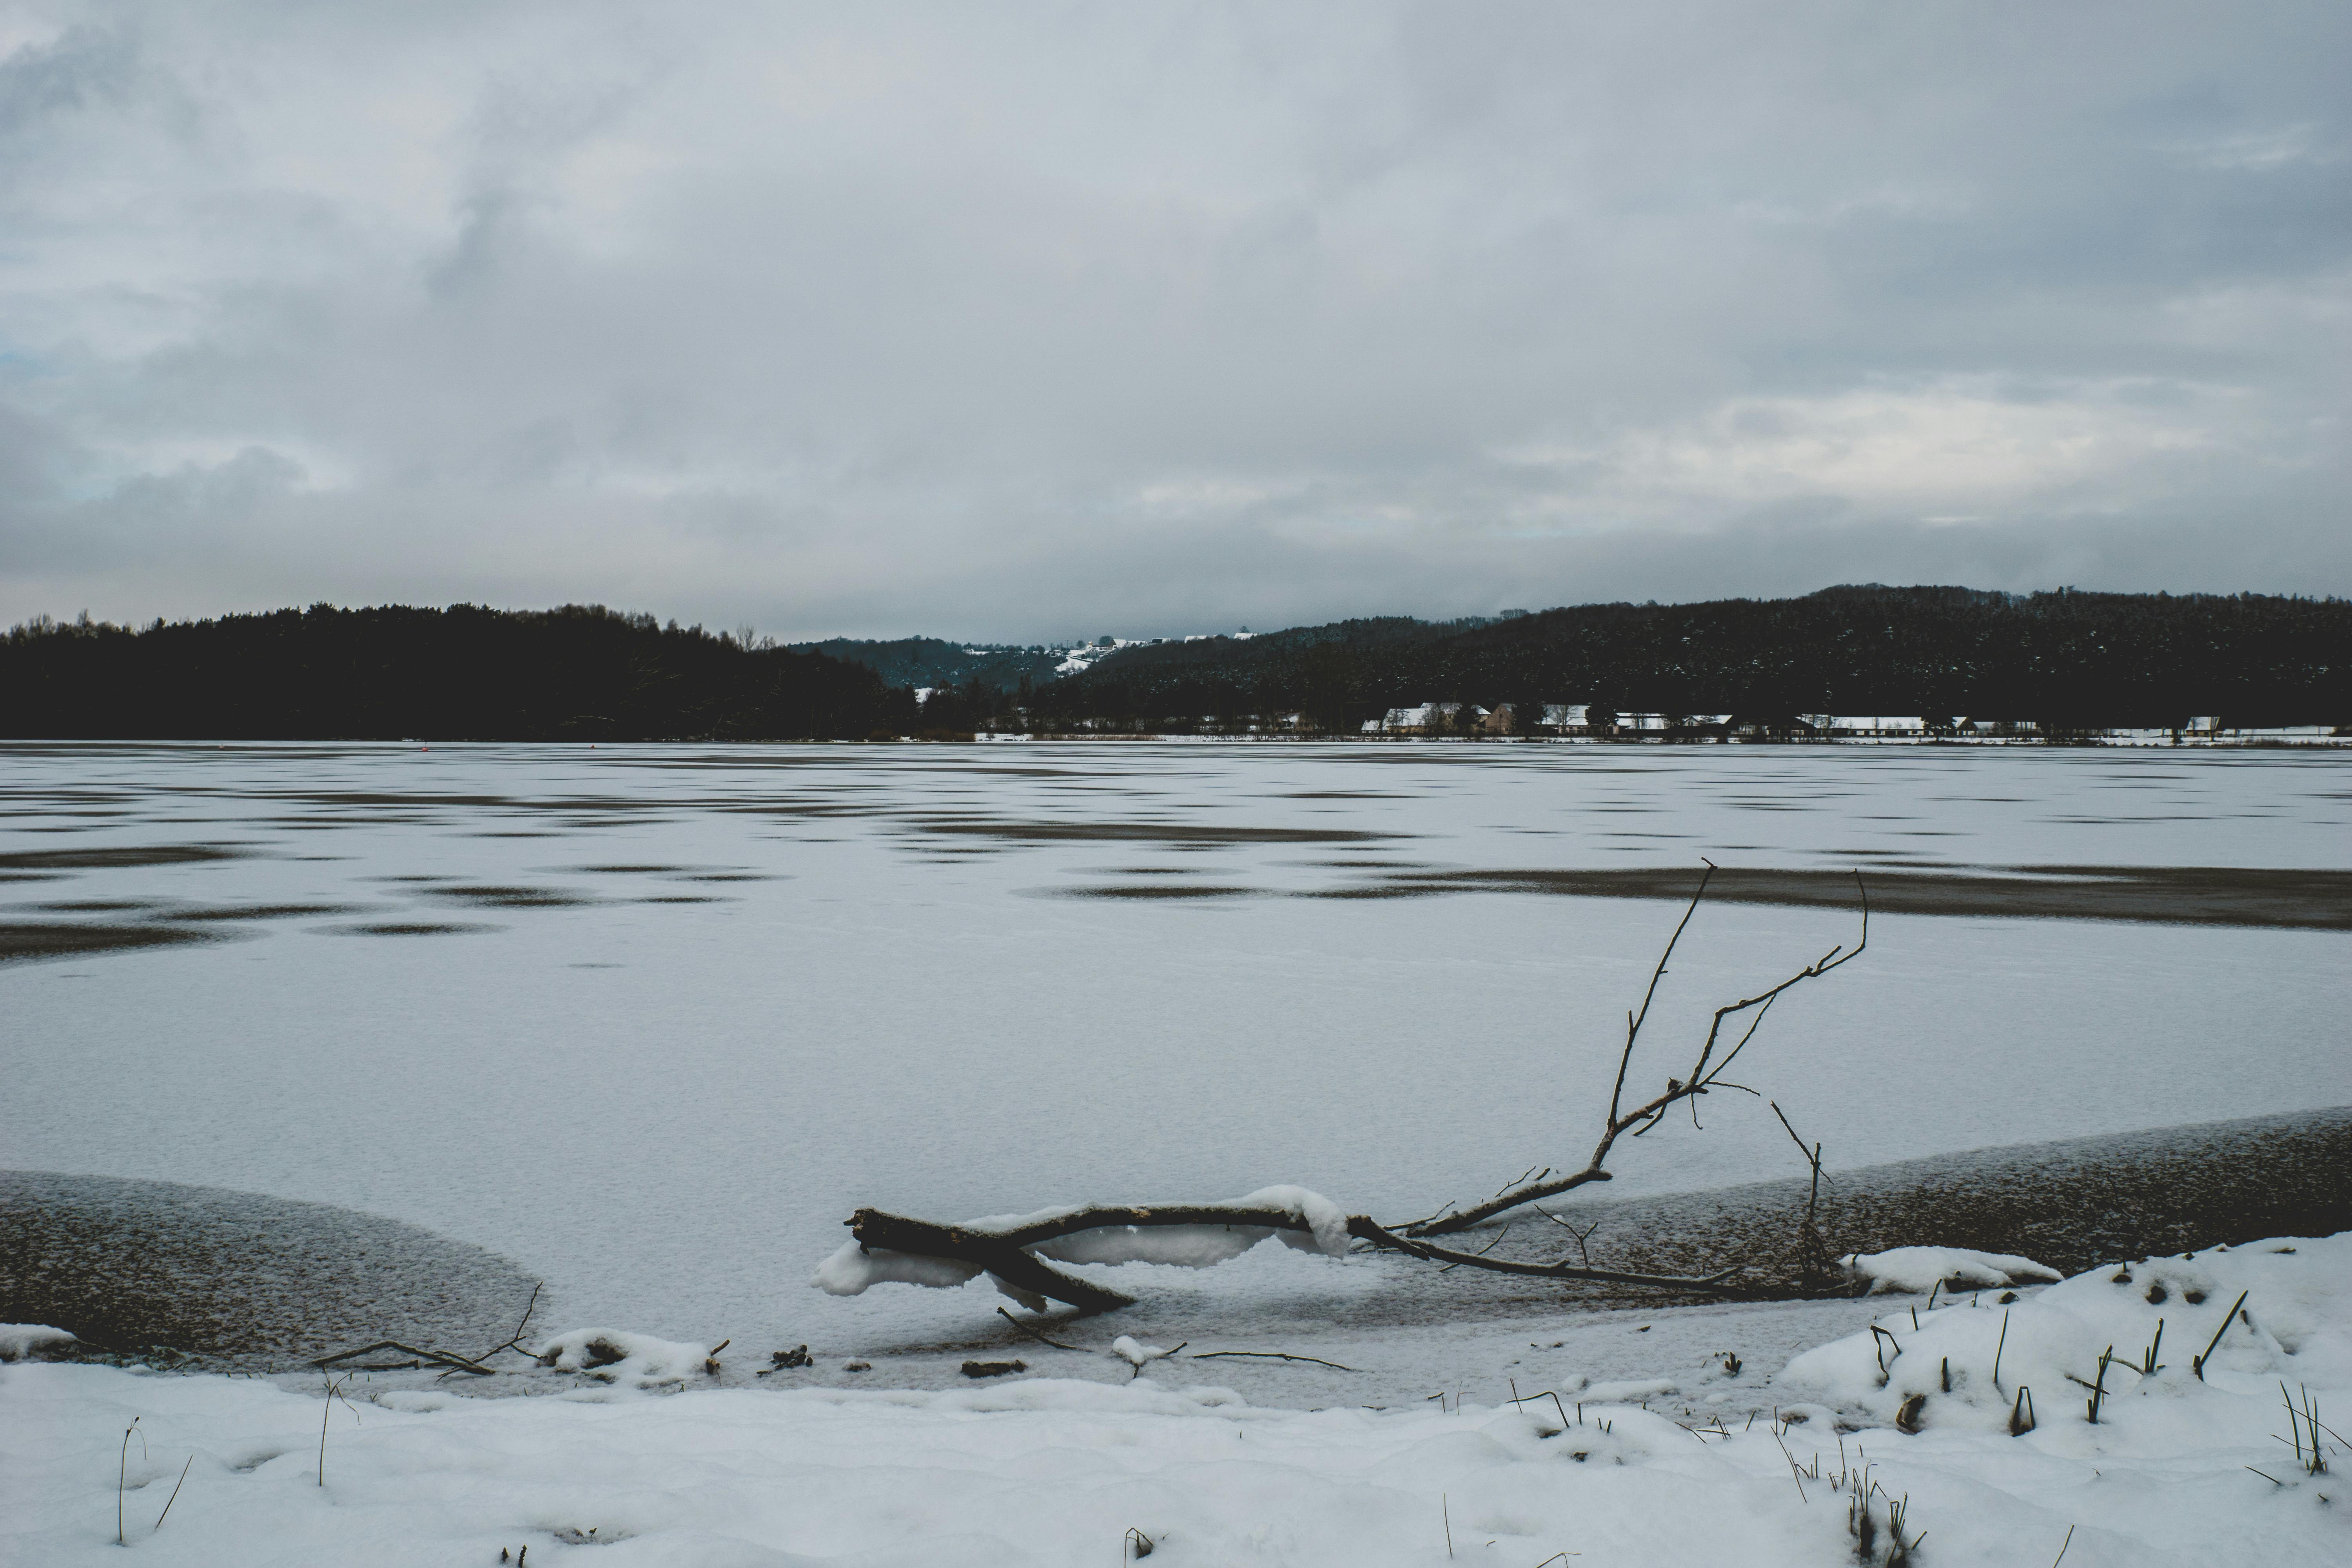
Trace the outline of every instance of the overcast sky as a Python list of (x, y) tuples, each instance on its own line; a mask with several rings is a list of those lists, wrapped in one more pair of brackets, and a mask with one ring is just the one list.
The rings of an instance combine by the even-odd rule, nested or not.
[(2340, 4), (1286, 4), (896, 5), (47, 4), (0, 5), (0, 623), (36, 612), (147, 618), (301, 603), (600, 602), (783, 635), (1158, 635), (1394, 612), (1440, 616), (1598, 600), (1782, 595), (1846, 581), (2351, 594), (2352, 7)]

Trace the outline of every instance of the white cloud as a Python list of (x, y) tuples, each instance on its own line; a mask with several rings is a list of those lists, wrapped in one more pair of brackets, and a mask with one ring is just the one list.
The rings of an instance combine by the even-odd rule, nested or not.
[(53, 0), (1, 31), (0, 353), (0, 616), (62, 607), (137, 616), (330, 598), (599, 598), (724, 624), (1027, 637), (1080, 622), (1137, 630), (1592, 597), (1803, 589), (1827, 578), (1979, 574), (1983, 584), (2352, 590), (2339, 535), (2352, 304), (2341, 83), (2352, 16), (2094, 5), (1990, 18), (1974, 7), (1492, 5), (1471, 15), (1412, 4), (629, 8), (589, 4), (149, 7)]

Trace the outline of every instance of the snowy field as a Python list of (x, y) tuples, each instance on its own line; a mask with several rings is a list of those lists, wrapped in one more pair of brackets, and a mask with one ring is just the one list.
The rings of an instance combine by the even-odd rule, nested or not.
[(2352, 1237), (2282, 1239), (2096, 1269), (2042, 1290), (1910, 1301), (1800, 1356), (1769, 1383), (1748, 1367), (1722, 1373), (1715, 1388), (1528, 1382), (1516, 1403), (1440, 1398), (1406, 1409), (1267, 1410), (1213, 1387), (1036, 1378), (946, 1392), (761, 1394), (703, 1387), (699, 1346), (628, 1343), (632, 1357), (559, 1398), (485, 1400), (359, 1386), (329, 1402), (258, 1380), (157, 1376), (105, 1367), (26, 1364), (0, 1368), (0, 1550), (28, 1565), (117, 1563), (118, 1541), (159, 1564), (594, 1563), (728, 1568), (1109, 1563), (1148, 1554), (1169, 1564), (1654, 1564), (1727, 1562), (1784, 1568), (1857, 1562), (2137, 1568), (2342, 1563), (2352, 1551), (2342, 1447), (2327, 1417), (2352, 1387)]
[[(808, 1288), (859, 1204), (948, 1220), (1070, 1201), (1230, 1197), (1277, 1181), (1307, 1184), (1356, 1209), (1405, 1218), (1589, 1150), (1613, 1040), (1679, 910), (1660, 901), (1500, 893), (1348, 897), (1415, 870), (1727, 866), (1907, 869), (2039, 867), (2346, 868), (2352, 766), (2336, 755), (1518, 747), (582, 748), (16, 745), (0, 750), (8, 921), (211, 939), (0, 965), (0, 1165), (208, 1184), (383, 1214), (502, 1253), (547, 1283), (552, 1321), (856, 1355), (1001, 1329), (989, 1292), (887, 1289), (844, 1300)], [(1970, 1148), (2346, 1104), (2340, 931), (1906, 915), (1876, 920), (1865, 959), (1780, 1004), (1743, 1065), (1843, 1168)], [(1701, 910), (1660, 994), (1647, 1076), (1673, 1071), (1709, 1006), (1854, 937), (1846, 911), (1727, 904)], [(1717, 1099), (1700, 1132), (1684, 1121), (1626, 1150), (1611, 1197), (1791, 1175), (1802, 1168), (1768, 1110)], [(1186, 1285), (1265, 1301), (1270, 1323), (1328, 1314), (1377, 1327), (1381, 1288), (1402, 1264), (1261, 1250)], [(1139, 1329), (1181, 1339), (1188, 1323), (1139, 1308)]]

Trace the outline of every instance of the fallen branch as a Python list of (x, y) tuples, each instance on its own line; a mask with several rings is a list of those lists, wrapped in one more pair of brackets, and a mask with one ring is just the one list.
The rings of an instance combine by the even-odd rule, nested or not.
[[(1035, 1243), (1007, 1236), (931, 1223), (866, 1207), (856, 1211), (848, 1223), (860, 1247), (943, 1258), (973, 1266), (1023, 1292), (1064, 1302), (1085, 1312), (1097, 1312), (1132, 1304), (1132, 1298), (1066, 1274), (1022, 1249)], [(1097, 1224), (1139, 1223), (1137, 1220), (1106, 1219)]]
[(1525, 1276), (1626, 1284), (1664, 1289), (1703, 1291), (1725, 1291), (1738, 1289), (1722, 1283), (1743, 1269), (1739, 1264), (1706, 1277), (1675, 1277), (1601, 1269), (1564, 1261), (1553, 1263), (1530, 1263), (1452, 1250), (1413, 1237), (1396, 1235), (1363, 1216), (1350, 1216), (1349, 1232), (1380, 1247), (1451, 1267), (1461, 1266)]
[(385, 1340), (315, 1360), (310, 1364), (315, 1368), (324, 1370), (357, 1357), (385, 1351), (396, 1352), (475, 1375), (486, 1376), (496, 1375), (493, 1370), (467, 1358), (450, 1352), (415, 1347), (395, 1341)]
[[(1584, 1169), (1517, 1186), (1473, 1206), (1408, 1226), (1405, 1232), (1415, 1237), (1455, 1233), (1515, 1207), (1613, 1177), (1605, 1165), (1620, 1137), (1646, 1134), (1675, 1104), (1704, 1095), (1716, 1087), (1745, 1089), (1720, 1077), (1753, 1037), (1769, 1006), (1786, 991), (1848, 963), (1866, 949), (1869, 905), (1860, 871), (1853, 873), (1861, 905), (1862, 928), (1858, 942), (1850, 950), (1839, 943), (1819, 959), (1768, 990), (1717, 1008), (1687, 1078), (1669, 1078), (1665, 1090), (1629, 1110), (1622, 1108), (1624, 1089), (1635, 1047), (1660, 980), (1717, 868), (1706, 861), (1706, 870), (1662, 953), (1638, 1011), (1631, 1012), (1602, 1134)], [(1755, 1015), (1737, 1044), (1718, 1061), (1714, 1058), (1727, 1021), (1752, 1011)]]
[(310, 1364), (322, 1371), (362, 1356), (387, 1351), (419, 1358), (412, 1363), (366, 1365), (348, 1370), (373, 1372), (419, 1369), (425, 1362), (446, 1368), (443, 1377), (460, 1371), (477, 1376), (495, 1376), (495, 1370), (484, 1364), (493, 1356), (520, 1347), (544, 1285), (537, 1281), (515, 1331), (508, 1340), (474, 1358), (452, 1352), (416, 1347), (388, 1339), (314, 1360)]
[[(1668, 1078), (1665, 1089), (1629, 1110), (1623, 1103), (1634, 1050), (1668, 963), (1717, 868), (1707, 861), (1706, 872), (1657, 962), (1639, 1008), (1630, 1012), (1602, 1134), (1584, 1169), (1566, 1174), (1532, 1167), (1490, 1199), (1464, 1211), (1450, 1203), (1427, 1218), (1391, 1227), (1362, 1215), (1345, 1215), (1325, 1201), (1294, 1188), (1270, 1188), (1234, 1203), (1084, 1206), (1005, 1222), (946, 1226), (875, 1208), (858, 1208), (846, 1223), (856, 1239), (818, 1269), (818, 1284), (835, 1294), (855, 1294), (885, 1280), (951, 1287), (986, 1272), (1004, 1293), (1039, 1310), (1050, 1300), (1091, 1314), (1133, 1304), (1130, 1297), (1055, 1267), (1047, 1258), (1076, 1263), (1173, 1262), (1201, 1265), (1232, 1256), (1277, 1232), (1314, 1238), (1296, 1244), (1336, 1257), (1354, 1242), (1436, 1264), (1528, 1277), (1700, 1292), (1729, 1292), (1740, 1265), (1701, 1278), (1593, 1268), (1586, 1247), (1591, 1234), (1548, 1212), (1543, 1216), (1577, 1236), (1579, 1261), (1528, 1262), (1490, 1256), (1504, 1238), (1498, 1235), (1478, 1252), (1454, 1251), (1425, 1238), (1460, 1232), (1506, 1211), (1612, 1177), (1605, 1165), (1620, 1138), (1645, 1135), (1675, 1105), (1695, 1100), (1716, 1088), (1757, 1092), (1724, 1078), (1781, 994), (1852, 961), (1868, 945), (1867, 887), (1855, 872), (1862, 927), (1852, 950), (1841, 943), (1775, 986), (1717, 1008), (1686, 1078)], [(1175, 1227), (1227, 1233), (1186, 1240), (1171, 1237), (1147, 1246), (1130, 1233)], [(1806, 1228), (1813, 1251), (1822, 1250), (1812, 1222), (1821, 1176), (1819, 1147), (1807, 1151), (1815, 1183)], [(1745, 1014), (1746, 1026), (1725, 1051), (1727, 1027)], [(1026, 1328), (1006, 1312), (1007, 1321), (1055, 1349), (1072, 1350)], [(1054, 1245), (1087, 1233), (1103, 1233), (1073, 1247)]]
[[(1098, 1228), (1214, 1225), (1312, 1234), (1308, 1221), (1288, 1209), (1212, 1205), (1102, 1206), (1075, 1209), (1029, 1225), (986, 1232), (917, 1220), (872, 1209), (860, 1210), (851, 1223), (861, 1245), (966, 1263), (1027, 1290), (1091, 1313), (1129, 1304), (1131, 1299), (1070, 1275), (1021, 1250), (1022, 1247)], [(1570, 1261), (1529, 1262), (1460, 1251), (1393, 1232), (1366, 1215), (1351, 1215), (1346, 1220), (1347, 1235), (1384, 1249), (1450, 1268), (1462, 1267), (1523, 1276), (1698, 1291), (1729, 1291), (1724, 1281), (1741, 1271), (1739, 1265), (1706, 1277), (1666, 1276), (1597, 1268)]]
[(1322, 1365), (1338, 1370), (1353, 1372), (1359, 1370), (1314, 1357), (1290, 1354), (1286, 1352), (1196, 1352), (1189, 1359), (1245, 1358), (1279, 1359), (1291, 1362), (1309, 1363)]

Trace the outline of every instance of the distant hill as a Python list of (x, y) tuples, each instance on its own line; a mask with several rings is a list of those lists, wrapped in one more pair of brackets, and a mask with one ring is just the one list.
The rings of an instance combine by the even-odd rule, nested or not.
[(1155, 728), (1205, 717), (1303, 712), (1311, 729), (1349, 733), (1388, 708), (1449, 700), (1486, 705), (1582, 702), (1618, 711), (1723, 714), (1769, 725), (1809, 712), (2033, 721), (2047, 729), (2178, 726), (2202, 715), (2239, 727), (2352, 721), (2352, 601), (2257, 595), (2002, 595), (1960, 588), (1836, 587), (1795, 599), (1591, 605), (1446, 622), (1381, 616), (1250, 636), (1029, 647), (919, 638), (774, 647), (591, 605), (519, 613), (476, 606), (292, 609), (137, 628), (36, 619), (0, 637), (0, 735), (21, 738), (828, 739), (963, 732), (1018, 712), (1031, 729)]
[(911, 693), (891, 688), (871, 669), (813, 653), (745, 646), (731, 637), (588, 605), (516, 613), (463, 605), (443, 609), (393, 606), (350, 610), (326, 606), (132, 628), (37, 619), (0, 637), (0, 736), (14, 738), (420, 739), (473, 740), (828, 739), (909, 732), (919, 718)]
[(1461, 626), (1393, 619), (1349, 621), (1258, 637), (1127, 649), (1038, 694), (1052, 719), (1152, 724), (1178, 715), (1303, 712), (1326, 730), (1349, 731), (1389, 707), (1431, 700), (1590, 702), (1622, 711), (1731, 713), (1766, 722), (1809, 711), (2030, 719), (2058, 726), (2168, 726), (2208, 714), (2242, 726), (2352, 721), (2352, 601), (2256, 595), (2149, 595), (2057, 592), (2021, 596), (1958, 588), (1836, 587), (1796, 599), (1577, 606)]
[(923, 636), (889, 640), (863, 640), (842, 637), (788, 645), (793, 652), (818, 654), (873, 669), (887, 685), (918, 688), (961, 687), (977, 679), (986, 690), (1009, 693), (1021, 689), (1024, 680), (1036, 686), (1057, 679), (1057, 668), (1070, 658), (1067, 647), (964, 644)]

